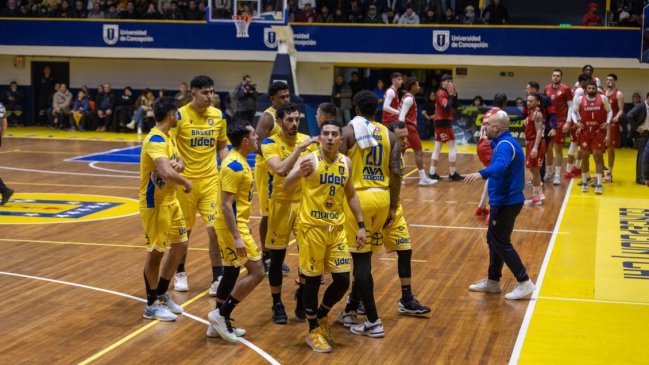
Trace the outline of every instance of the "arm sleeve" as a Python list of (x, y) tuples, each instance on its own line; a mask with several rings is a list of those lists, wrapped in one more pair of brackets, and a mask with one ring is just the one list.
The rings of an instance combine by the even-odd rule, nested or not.
[(496, 147), (492, 157), (491, 164), (486, 168), (479, 171), (479, 172), (485, 180), (491, 176), (504, 174), (507, 168), (511, 162), (514, 152), (513, 148), (510, 143), (504, 143), (500, 142)]
[(390, 112), (392, 114), (399, 114), (399, 110), (392, 108), (390, 105), (392, 101), (395, 97), (396, 96), (394, 91), (391, 87), (386, 91), (383, 106), (383, 110)]
[(405, 121), (405, 119), (406, 115), (413, 104), (413, 99), (412, 97), (408, 97), (403, 100), (403, 103), (399, 113), (398, 121)]

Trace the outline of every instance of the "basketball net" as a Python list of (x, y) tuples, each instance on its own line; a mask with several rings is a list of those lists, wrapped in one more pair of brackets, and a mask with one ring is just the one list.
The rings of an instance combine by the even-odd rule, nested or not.
[(248, 32), (249, 26), (252, 20), (252, 15), (232, 15), (232, 19), (236, 27), (237, 34), (236, 37), (239, 38), (249, 38), (249, 34)]

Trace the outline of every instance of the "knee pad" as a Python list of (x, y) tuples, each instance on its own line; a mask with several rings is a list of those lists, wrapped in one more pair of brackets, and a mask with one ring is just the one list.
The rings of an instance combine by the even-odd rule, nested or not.
[(437, 160), (439, 159), (439, 155), (442, 147), (442, 143), (438, 141), (435, 141), (434, 149), (432, 154), (432, 158), (433, 160)]
[(400, 278), (411, 278), (411, 262), (412, 250), (403, 250), (401, 251), (397, 251), (398, 261), (398, 274)]
[(270, 263), (268, 273), (269, 285), (275, 287), (282, 285), (283, 272), (282, 274), (282, 264), (285, 258), (286, 250), (270, 250)]
[(315, 315), (318, 305), (318, 293), (321, 282), (321, 280), (319, 276), (312, 277), (308, 276), (305, 279), (305, 284), (303, 290), (303, 301), (306, 311), (308, 315)]

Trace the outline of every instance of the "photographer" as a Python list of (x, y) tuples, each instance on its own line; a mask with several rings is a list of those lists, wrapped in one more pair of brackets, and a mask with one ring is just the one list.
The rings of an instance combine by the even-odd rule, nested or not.
[(256, 85), (252, 83), (251, 77), (248, 75), (244, 75), (241, 84), (237, 88), (236, 95), (237, 103), (236, 118), (242, 120), (248, 120), (252, 125), (256, 110), (256, 100), (257, 96)]

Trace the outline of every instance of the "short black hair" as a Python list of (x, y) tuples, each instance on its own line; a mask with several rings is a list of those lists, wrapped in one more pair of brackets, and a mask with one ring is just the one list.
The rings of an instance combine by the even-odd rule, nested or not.
[(447, 73), (446, 73), (442, 75), (440, 81), (442, 81), (453, 80), (453, 76), (451, 74)]
[(494, 95), (493, 102), (494, 106), (501, 108), (501, 109), (505, 107), (507, 103), (507, 96), (503, 93), (497, 93)]
[(407, 127), (405, 122), (403, 121), (396, 121), (391, 123), (387, 126), (390, 131), (394, 132), (397, 128), (402, 129)]
[(321, 103), (318, 107), (322, 112), (330, 116), (335, 117), (337, 114), (337, 109), (335, 105), (333, 103), (325, 102), (326, 103)]
[(359, 91), (354, 97), (353, 104), (358, 107), (362, 115), (367, 117), (375, 115), (377, 111), (378, 107), (378, 97), (372, 92), (368, 90)]
[(126, 86), (124, 89), (124, 90), (128, 90), (132, 92), (132, 88), (130, 86)]
[(251, 125), (249, 121), (245, 120), (238, 120), (228, 125), (227, 131), (227, 136), (231, 143), (234, 148), (238, 148), (240, 145), (243, 139), (248, 137), (250, 132), (247, 127)]
[[(393, 72), (391, 75), (391, 79), (394, 79), (399, 77), (403, 77), (403, 75), (401, 73), (397, 72)], [(391, 10), (393, 9), (389, 9), (387, 10)]]
[(325, 125), (332, 125), (338, 127), (341, 134), (342, 134), (342, 125), (336, 120), (332, 119), (328, 119), (324, 121), (320, 127), (321, 132)]
[(594, 72), (594, 67), (592, 65), (588, 64), (584, 65), (582, 68), (582, 72), (585, 72), (586, 69), (589, 68)]
[(293, 103), (288, 102), (280, 107), (277, 111), (276, 114), (276, 119), (281, 120), (288, 114), (296, 112), (300, 113), (299, 112), (297, 105)]
[(156, 100), (153, 107), (154, 113), (154, 117), (157, 122), (162, 122), (166, 118), (169, 113), (173, 111), (177, 111), (178, 107), (177, 101), (174, 97), (168, 96), (162, 96)]
[(414, 84), (418, 82), (417, 78), (415, 77), (409, 77), (404, 83), (404, 87), (406, 91), (410, 91), (410, 89)]
[(247, 78), (251, 78), (251, 76), (247, 74), (245, 74), (242, 78), (242, 80), (245, 80)]
[(476, 95), (472, 100), (472, 102), (476, 103), (475, 102), (476, 100), (480, 100), (481, 105), (483, 102), (484, 104), (484, 100), (482, 96), (478, 95)]
[(209, 76), (203, 75), (198, 75), (193, 78), (190, 83), (190, 88), (193, 89), (202, 89), (212, 87), (214, 86), (214, 82)]
[(578, 82), (581, 82), (586, 80), (590, 80), (590, 77), (587, 75), (583, 73), (578, 76)]
[(597, 85), (598, 86), (596, 82), (592, 80), (590, 80), (589, 82), (588, 80), (587, 86), (595, 86), (597, 89)]
[(557, 68), (553, 70), (553, 74), (555, 72), (559, 72), (562, 77), (562, 70)]
[(530, 87), (536, 89), (537, 91), (540, 90), (540, 84), (538, 82), (534, 81), (529, 81), (528, 84)]
[(274, 96), (280, 91), (285, 90), (289, 90), (289, 88), (288, 84), (282, 81), (274, 81), (269, 87), (268, 92), (268, 96), (270, 97)]
[(612, 73), (611, 73), (606, 76), (608, 77), (610, 77), (613, 78), (616, 82), (617, 80), (618, 79), (616, 74)]
[(541, 102), (542, 104), (542, 101), (541, 94), (534, 92), (535, 93), (530, 93), (529, 97), (530, 96), (531, 96), (538, 100), (540, 104)]

